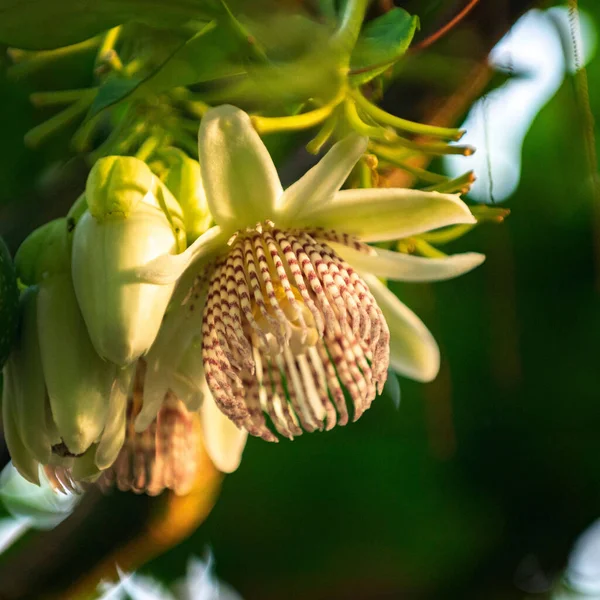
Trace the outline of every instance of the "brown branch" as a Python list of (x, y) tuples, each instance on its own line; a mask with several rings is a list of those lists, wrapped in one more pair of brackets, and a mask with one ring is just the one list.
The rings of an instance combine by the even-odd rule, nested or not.
[(454, 17), (447, 23), (435, 32), (423, 40), (414, 45), (411, 49), (413, 51), (421, 50), (430, 46), (446, 34), (464, 19), (471, 11), (478, 4), (479, 0), (470, 0), (466, 6)]

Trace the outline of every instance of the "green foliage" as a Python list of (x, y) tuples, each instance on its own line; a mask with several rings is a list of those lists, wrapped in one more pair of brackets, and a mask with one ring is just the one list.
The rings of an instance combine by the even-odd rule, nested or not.
[(78, 0), (62, 0), (54, 2), (48, 2), (41, 0), (0, 0), (0, 41), (7, 45), (27, 49), (52, 49), (76, 43), (91, 37), (117, 25), (135, 20), (159, 27), (174, 26), (193, 18), (197, 19), (207, 15), (206, 10), (212, 3), (201, 0), (176, 0), (168, 2), (158, 2), (154, 0), (103, 0), (95, 3), (91, 6)]
[(243, 73), (244, 69), (239, 63), (240, 40), (225, 26), (212, 22), (199, 32), (173, 50), (163, 63), (154, 70), (142, 76), (123, 79), (117, 75), (108, 79), (100, 88), (90, 111), (90, 118), (104, 109), (126, 99), (144, 98), (149, 94), (157, 94), (171, 89)]
[(18, 322), (18, 306), (19, 294), (13, 261), (3, 239), (0, 236), (0, 369), (6, 360), (16, 333)]
[(366, 24), (362, 31), (351, 57), (351, 71), (357, 73), (351, 76), (351, 80), (354, 85), (364, 84), (383, 72), (402, 57), (408, 48), (418, 26), (419, 20), (417, 16), (413, 16), (401, 8), (395, 8), (390, 11)]

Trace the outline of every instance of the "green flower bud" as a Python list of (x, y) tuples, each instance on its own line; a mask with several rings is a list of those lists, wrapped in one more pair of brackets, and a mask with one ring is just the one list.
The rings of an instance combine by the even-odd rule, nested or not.
[(82, 193), (73, 204), (67, 214), (67, 228), (69, 243), (70, 246), (72, 243), (72, 237), (76, 226), (88, 207), (85, 193)]
[(46, 268), (48, 260), (50, 260), (53, 253), (52, 247), (60, 239), (52, 235), (54, 230), (62, 227), (62, 219), (58, 219), (47, 223), (32, 232), (21, 245), (17, 251), (15, 257), (15, 264), (17, 276), (24, 285), (35, 285), (41, 278), (42, 274), (42, 270)]
[(138, 282), (132, 273), (136, 269), (163, 254), (175, 254), (185, 249), (185, 232), (181, 210), (177, 202), (142, 161), (131, 157), (114, 156), (99, 160), (89, 175), (85, 193), (88, 206), (76, 226), (73, 238), (72, 269), (76, 294), (93, 344), (100, 356), (120, 366), (129, 365), (146, 353), (155, 339), (173, 290), (173, 284), (159, 285)]
[(61, 219), (50, 233), (46, 247), (53, 251), (46, 250), (37, 270), (42, 273), (37, 300), (38, 334), (42, 365), (54, 423), (69, 453), (77, 455), (84, 453), (100, 436), (104, 428), (107, 412), (108, 402), (117, 368), (101, 359), (95, 351), (79, 308), (70, 272), (70, 259), (67, 242), (66, 219)]
[(189, 288), (189, 281), (184, 277), (174, 295), (174, 300), (164, 319), (159, 333), (146, 358), (143, 405), (135, 420), (135, 428), (138, 433), (149, 427), (159, 410), (168, 391), (173, 391), (190, 411), (198, 410), (201, 399), (201, 384), (204, 378), (201, 344), (198, 334), (201, 328), (205, 297), (182, 304), (178, 297), (182, 289)]
[(2, 411), (2, 418), (4, 437), (14, 466), (24, 478), (33, 483), (39, 485), (39, 464), (25, 446), (19, 434), (15, 415), (20, 397), (18, 390), (18, 377), (14, 360), (11, 355), (3, 368)]
[(28, 288), (22, 293), (20, 302), (21, 314), (21, 324), (20, 335), (11, 357), (14, 365), (15, 383), (14, 395), (15, 401), (15, 421), (23, 444), (35, 459), (44, 465), (49, 461), (52, 445), (60, 442), (60, 438), (52, 437), (52, 432), (48, 431), (46, 413), (50, 411), (45, 382), (38, 336), (37, 298), (39, 289), (36, 285)]
[(188, 244), (194, 241), (209, 228), (212, 220), (203, 186), (199, 163), (177, 148), (168, 148), (158, 153), (159, 158), (163, 160), (167, 166), (161, 178), (167, 187), (178, 201), (182, 209)]
[(30, 235), (16, 254), (20, 277), (33, 284), (20, 295), (21, 323), (19, 335), (4, 370), (5, 385), (3, 389), (3, 420), (7, 443), (14, 465), (25, 478), (34, 483), (39, 483), (39, 464), (45, 465), (48, 476), (55, 472), (56, 485), (76, 486), (75, 481), (93, 481), (116, 459), (125, 439), (127, 397), (131, 387), (133, 368), (118, 371), (116, 366), (101, 359), (94, 350), (76, 299), (70, 272), (69, 236), (66, 219), (59, 219), (44, 226)]

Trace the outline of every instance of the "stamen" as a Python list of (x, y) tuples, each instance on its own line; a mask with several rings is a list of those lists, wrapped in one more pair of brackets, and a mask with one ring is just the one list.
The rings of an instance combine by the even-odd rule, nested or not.
[(125, 443), (115, 463), (101, 475), (99, 483), (104, 490), (116, 485), (120, 491), (132, 491), (139, 494), (158, 495), (167, 488), (179, 495), (187, 494), (192, 486), (196, 472), (200, 440), (198, 415), (189, 412), (181, 401), (171, 392), (167, 392), (156, 418), (147, 429), (140, 433), (136, 433), (133, 424), (143, 402), (145, 365), (140, 359), (137, 368), (133, 391), (128, 401), (127, 428)]
[(328, 429), (348, 423), (348, 411), (342, 386), (346, 389), (354, 405), (354, 420), (360, 417), (384, 386), (389, 362), (389, 331), (382, 313), (367, 286), (357, 273), (326, 244), (328, 240), (344, 244), (358, 251), (372, 254), (372, 248), (347, 235), (319, 229), (283, 231), (267, 220), (255, 227), (237, 233), (227, 254), (214, 265), (203, 320), (203, 358), (207, 382), (219, 407), (237, 425), (266, 440), (277, 441), (264, 418), (267, 414), (277, 433), (291, 439), (305, 431)]

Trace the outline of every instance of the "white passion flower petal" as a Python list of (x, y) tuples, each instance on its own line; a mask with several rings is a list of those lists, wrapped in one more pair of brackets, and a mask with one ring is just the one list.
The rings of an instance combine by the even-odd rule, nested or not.
[(89, 208), (78, 221), (73, 237), (72, 260), (73, 279), (79, 303), (94, 346), (101, 357), (121, 366), (128, 366), (148, 351), (156, 336), (173, 290), (173, 285), (154, 285), (132, 278), (132, 271), (163, 255), (175, 254), (182, 249), (181, 235), (185, 236), (180, 208), (169, 192), (160, 185), (145, 163), (132, 157), (108, 157), (97, 162), (91, 172), (86, 187), (86, 200)]
[[(179, 366), (184, 360), (187, 353), (195, 351), (194, 338), (201, 330), (205, 295), (194, 298), (194, 289), (192, 288), (192, 298), (188, 298), (184, 304), (171, 306), (164, 319), (159, 333), (153, 345), (145, 358), (146, 366), (144, 377), (144, 403), (135, 420), (135, 432), (141, 432), (148, 428), (156, 416), (163, 403), (165, 397), (169, 390), (180, 396), (174, 388), (174, 382)], [(201, 355), (199, 343), (196, 352)]]
[(248, 433), (243, 429), (239, 428), (218, 408), (205, 381), (203, 387), (203, 400), (200, 410), (200, 414), (204, 445), (208, 455), (215, 466), (224, 473), (230, 473), (236, 470), (240, 464)]
[(335, 193), (339, 191), (353, 168), (367, 148), (368, 138), (354, 134), (348, 136), (333, 146), (322, 159), (303, 176), (288, 188), (284, 192), (276, 208), (277, 222), (285, 224), (287, 220), (291, 221), (298, 215), (321, 207), (333, 199)]
[(368, 242), (395, 240), (442, 227), (457, 224), (474, 224), (476, 220), (465, 203), (457, 195), (400, 188), (372, 188), (364, 189), (342, 190), (336, 194), (333, 201), (322, 206), (313, 208), (309, 213), (300, 216), (297, 226), (318, 227), (340, 231), (358, 237), (361, 241)]
[(440, 357), (438, 345), (429, 331), (420, 319), (397, 298), (395, 294), (391, 291), (373, 275), (363, 273), (362, 275), (384, 316), (390, 331), (390, 366), (400, 374), (421, 382), (428, 382), (434, 379), (439, 371)]
[(95, 465), (101, 470), (108, 468), (114, 463), (125, 441), (126, 429), (126, 413), (128, 397), (132, 387), (135, 370), (135, 364), (120, 371), (113, 384), (108, 401), (106, 424), (94, 456)]
[(205, 258), (226, 245), (228, 236), (224, 234), (220, 227), (214, 226), (202, 235), (181, 254), (162, 254), (144, 265), (132, 269), (130, 276), (133, 280), (160, 285), (166, 285), (175, 283), (191, 265)]
[(440, 258), (429, 258), (410, 255), (400, 252), (396, 252), (379, 248), (372, 248), (374, 254), (367, 254), (356, 250), (344, 244), (328, 241), (328, 245), (354, 267), (359, 270), (382, 278), (400, 281), (421, 282), (444, 281), (465, 274), (483, 263), (486, 255), (472, 252), (456, 254)]
[(264, 144), (252, 124), (249, 116), (241, 110), (231, 105), (223, 105), (208, 111), (202, 119), (198, 135), (199, 157), (203, 181), (209, 208), (217, 225), (230, 234), (236, 230), (256, 223), (273, 216), (273, 210), (282, 192), (281, 184), (274, 164)]

